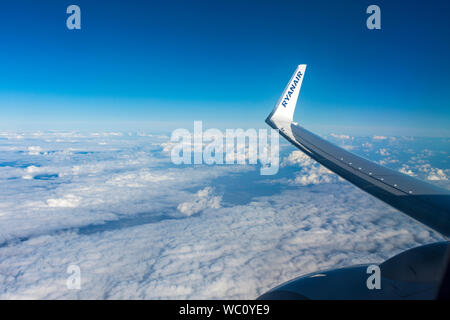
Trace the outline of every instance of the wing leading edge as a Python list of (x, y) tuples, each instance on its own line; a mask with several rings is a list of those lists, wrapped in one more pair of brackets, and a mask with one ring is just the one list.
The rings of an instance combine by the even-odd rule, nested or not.
[(293, 116), (305, 71), (307, 65), (299, 65), (271, 114), (267, 117), (266, 122), (273, 128), (279, 131), (281, 135), (306, 154), (335, 173), (363, 190), (436, 231), (440, 233), (447, 238), (450, 236), (450, 192), (446, 190), (385, 167), (353, 154), (333, 144), (305, 129), (293, 121)]

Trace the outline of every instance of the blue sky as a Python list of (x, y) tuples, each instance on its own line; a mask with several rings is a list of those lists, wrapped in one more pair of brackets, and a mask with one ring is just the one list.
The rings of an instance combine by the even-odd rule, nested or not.
[[(0, 129), (11, 130), (55, 129), (59, 130), (114, 129), (164, 130), (182, 126), (191, 127), (194, 120), (204, 120), (205, 126), (226, 127), (264, 127), (264, 120), (278, 98), (296, 65), (304, 62), (308, 65), (295, 118), (304, 126), (324, 133), (334, 131), (355, 134), (376, 134), (450, 136), (450, 61), (450, 23), (448, 16), (450, 5), (447, 1), (293, 1), (68, 1), (30, 1), (18, 0), (0, 4), (0, 114)], [(80, 5), (82, 15), (82, 30), (71, 31), (66, 28), (66, 7), (71, 4)], [(381, 7), (381, 30), (370, 31), (365, 26), (365, 10), (372, 3)]]

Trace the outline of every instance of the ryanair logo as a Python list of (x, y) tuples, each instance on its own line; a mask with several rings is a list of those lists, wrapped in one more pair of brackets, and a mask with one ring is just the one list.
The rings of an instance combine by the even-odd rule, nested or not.
[(283, 107), (287, 107), (288, 102), (289, 102), (291, 97), (299, 83), (303, 75), (301, 71), (298, 71), (288, 90), (288, 91), (285, 96), (282, 103)]

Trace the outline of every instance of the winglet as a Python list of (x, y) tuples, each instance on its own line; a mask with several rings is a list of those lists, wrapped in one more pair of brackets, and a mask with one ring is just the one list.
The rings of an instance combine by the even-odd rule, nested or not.
[(306, 68), (306, 64), (302, 64), (297, 67), (283, 93), (276, 104), (274, 109), (271, 113), (267, 118), (266, 121), (269, 125), (273, 126), (273, 120), (281, 120), (291, 122), (293, 121), (293, 117), (296, 105)]

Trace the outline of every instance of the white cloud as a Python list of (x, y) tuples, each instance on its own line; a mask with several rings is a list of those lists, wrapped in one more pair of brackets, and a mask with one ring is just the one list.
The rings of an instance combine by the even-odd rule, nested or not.
[[(0, 264), (0, 299), (25, 298), (58, 299), (62, 298), (99, 299), (252, 299), (279, 284), (300, 275), (315, 271), (361, 263), (377, 263), (405, 249), (440, 239), (417, 223), (349, 185), (328, 184), (317, 186), (312, 189), (286, 191), (273, 196), (256, 198), (246, 205), (219, 208), (202, 215), (176, 220), (163, 220), (157, 223), (147, 223), (115, 230), (84, 235), (69, 231), (58, 234), (36, 236), (26, 241), (0, 248), (1, 259)], [(66, 285), (67, 274), (66, 269), (69, 264), (76, 264), (81, 268), (82, 286), (80, 291), (67, 290)]]
[(296, 174), (296, 177), (292, 180), (290, 180), (290, 183), (298, 185), (304, 185), (302, 186), (310, 185), (314, 185), (318, 184), (336, 182), (337, 180), (337, 176), (326, 168), (322, 166), (312, 166), (314, 167), (307, 168)]
[(301, 151), (296, 150), (292, 152), (291, 152), (288, 157), (285, 157), (282, 162), (281, 166), (296, 165), (301, 166), (299, 167), (304, 167), (314, 165), (315, 161), (311, 159), (311, 158)]
[(444, 170), (437, 168), (432, 168), (430, 171), (430, 172), (427, 177), (428, 180), (436, 181), (441, 180), (448, 180), (447, 174), (444, 171)]
[(181, 203), (177, 206), (177, 210), (186, 216), (190, 216), (197, 213), (202, 211), (208, 208), (216, 209), (220, 208), (221, 196), (214, 196), (212, 187), (206, 187), (203, 189), (198, 191), (195, 195), (193, 200)]
[(382, 148), (377, 152), (383, 156), (389, 156), (390, 154), (386, 148)]
[[(247, 166), (214, 166), (174, 167), (166, 156), (160, 152), (164, 138), (146, 135), (132, 137), (98, 133), (94, 135), (69, 132), (65, 133), (22, 134), (24, 139), (14, 139), (20, 133), (10, 133), (0, 144), (1, 155), (7, 164), (0, 168), (0, 299), (24, 298), (61, 299), (252, 299), (285, 281), (310, 272), (362, 263), (378, 263), (408, 248), (443, 239), (422, 226), (347, 183), (338, 182), (338, 178), (299, 151), (293, 152), (282, 161), (286, 170), (294, 170), (288, 166), (298, 166), (300, 171), (285, 186), (270, 185), (270, 196), (258, 196), (258, 188), (235, 191), (244, 180), (247, 184), (254, 168)], [(66, 289), (67, 267), (70, 263), (81, 267), (82, 290), (76, 291)], [(49, 153), (39, 162), (33, 163), (37, 157), (27, 155), (30, 142)], [(425, 174), (444, 172), (429, 165), (421, 167)], [(232, 198), (238, 194), (247, 200), (235, 204)], [(42, 180), (38, 177), (57, 174), (54, 179)], [(409, 167), (421, 173), (414, 165)]]
[(399, 170), (399, 172), (412, 176), (416, 176), (416, 174), (410, 169), (409, 168), (407, 165), (403, 165)]
[(31, 155), (38, 155), (42, 153), (43, 151), (43, 149), (39, 146), (31, 146), (29, 147), (28, 148), (28, 154)]
[(49, 207), (63, 207), (74, 208), (79, 206), (81, 199), (81, 198), (71, 194), (69, 194), (61, 198), (53, 199), (49, 199), (46, 201)]
[(22, 176), (22, 178), (27, 180), (32, 179), (37, 175), (41, 173), (44, 173), (46, 170), (40, 167), (39, 167), (32, 165), (25, 168), (24, 173)]
[(283, 159), (281, 166), (283, 167), (290, 166), (297, 166), (301, 167), (301, 171), (297, 172), (294, 179), (288, 179), (287, 182), (288, 184), (305, 186), (325, 183), (336, 182), (337, 180), (337, 176), (326, 168), (321, 165), (302, 152), (297, 150), (295, 150)]
[(351, 151), (349, 150), (353, 150), (357, 149), (357, 147), (352, 145), (342, 145), (341, 147), (345, 149)]
[(345, 140), (350, 139), (350, 136), (348, 135), (343, 134), (339, 134), (331, 133), (330, 135), (335, 138)]

